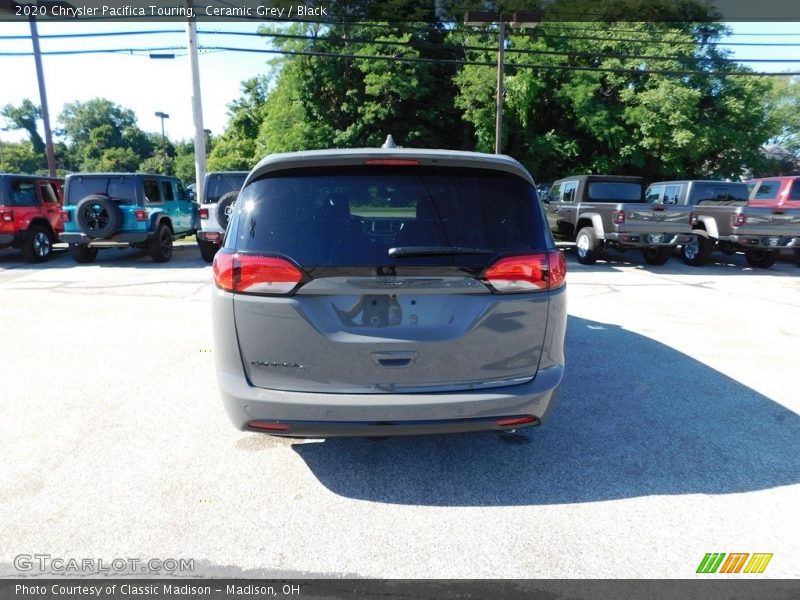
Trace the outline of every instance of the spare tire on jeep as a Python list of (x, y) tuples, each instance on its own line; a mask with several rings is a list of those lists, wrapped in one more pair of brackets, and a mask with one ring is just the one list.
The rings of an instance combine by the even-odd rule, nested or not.
[(217, 219), (220, 226), (224, 229), (226, 229), (236, 201), (241, 190), (234, 190), (223, 195), (218, 202), (217, 207)]
[(83, 198), (77, 203), (75, 213), (76, 223), (81, 231), (91, 238), (108, 238), (120, 229), (122, 222), (122, 214), (118, 204), (108, 196), (100, 194), (92, 194)]

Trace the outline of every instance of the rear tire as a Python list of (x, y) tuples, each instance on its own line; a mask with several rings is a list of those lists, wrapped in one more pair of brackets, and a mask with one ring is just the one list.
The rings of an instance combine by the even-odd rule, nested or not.
[(794, 251), (794, 255), (795, 261), (798, 266), (800, 266), (800, 248)]
[(96, 248), (91, 248), (82, 244), (69, 244), (68, 249), (70, 255), (76, 263), (85, 264), (92, 263), (96, 259), (98, 251)]
[(779, 257), (779, 251), (759, 250), (755, 250), (746, 252), (745, 253), (745, 257), (749, 265), (755, 268), (767, 269), (773, 266), (777, 261)]
[(161, 263), (167, 262), (171, 259), (173, 252), (173, 240), (171, 231), (167, 225), (163, 224), (158, 226), (155, 236), (148, 242), (148, 250), (151, 258), (154, 262)]
[(197, 241), (200, 251), (202, 257), (205, 262), (209, 263), (213, 262), (214, 257), (218, 250), (216, 243), (200, 240)]
[(707, 263), (710, 258), (714, 243), (709, 237), (705, 230), (697, 229), (691, 232), (695, 236), (693, 241), (683, 245), (681, 252), (684, 263), (691, 266), (702, 266)]
[(220, 226), (224, 229), (226, 229), (233, 211), (235, 203), (239, 194), (239, 189), (225, 193), (219, 200), (217, 206), (217, 219)]
[(47, 261), (52, 251), (52, 239), (49, 230), (45, 227), (38, 224), (34, 224), (29, 228), (21, 246), (21, 251), (23, 256), (26, 261), (34, 263), (41, 263)]
[(585, 265), (591, 265), (595, 263), (598, 258), (601, 251), (601, 246), (592, 227), (584, 227), (577, 233), (576, 240), (577, 258), (579, 263)]
[(647, 248), (644, 252), (644, 258), (647, 264), (655, 266), (662, 266), (668, 261), (672, 254), (673, 248), (671, 247), (658, 247), (656, 248)]

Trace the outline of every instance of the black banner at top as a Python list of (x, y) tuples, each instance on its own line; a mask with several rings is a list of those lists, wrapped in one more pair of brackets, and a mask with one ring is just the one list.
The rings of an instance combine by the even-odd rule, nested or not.
[(526, 15), (537, 14), (542, 22), (667, 22), (700, 21), (800, 21), (800, 2), (784, 0), (628, 0), (504, 0), (493, 2), (478, 0), (224, 0), (29, 0), (0, 0), (0, 20), (27, 20), (33, 18), (43, 20), (122, 21), (236, 21), (281, 22), (311, 21), (325, 23), (358, 22), (419, 22), (462, 23), (468, 11), (484, 11), (510, 22), (524, 20)]

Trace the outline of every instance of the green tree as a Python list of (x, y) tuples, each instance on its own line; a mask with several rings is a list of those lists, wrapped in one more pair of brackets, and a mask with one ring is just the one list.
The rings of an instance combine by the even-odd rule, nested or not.
[(47, 173), (47, 169), (43, 163), (43, 158), (41, 154), (35, 152), (33, 146), (29, 141), (15, 142), (8, 142), (0, 141), (0, 172), (27, 174)]
[[(733, 63), (713, 44), (725, 30), (718, 23), (609, 22), (557, 23), (542, 24), (536, 35), (509, 34), (504, 123), (505, 138), (504, 151), (522, 160), (542, 181), (577, 172), (605, 172), (642, 175), (649, 178), (710, 177), (739, 177), (744, 167), (761, 162), (760, 146), (772, 135), (763, 100), (769, 84), (763, 79), (745, 75), (747, 70)], [(456, 101), (466, 120), (475, 127), (477, 148), (490, 152), (494, 142), (494, 67), (463, 66), (456, 78), (460, 91)], [(450, 35), (452, 40), (479, 46), (481, 37), (460, 29)], [(468, 57), (489, 62), (494, 52), (470, 51)], [(621, 3), (649, 8), (659, 3)], [(526, 63), (538, 66), (513, 68), (513, 63)]]
[(19, 129), (25, 130), (28, 134), (32, 149), (35, 154), (44, 156), (45, 150), (45, 144), (38, 132), (37, 126), (38, 122), (41, 118), (41, 108), (28, 99), (24, 99), (18, 107), (11, 104), (5, 105), (0, 113), (6, 120), (6, 130)]

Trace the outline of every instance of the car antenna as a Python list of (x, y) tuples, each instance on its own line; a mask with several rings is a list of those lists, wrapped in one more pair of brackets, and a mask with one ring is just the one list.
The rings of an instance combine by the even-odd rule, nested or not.
[(391, 134), (389, 134), (386, 139), (381, 148), (397, 148), (397, 146)]

